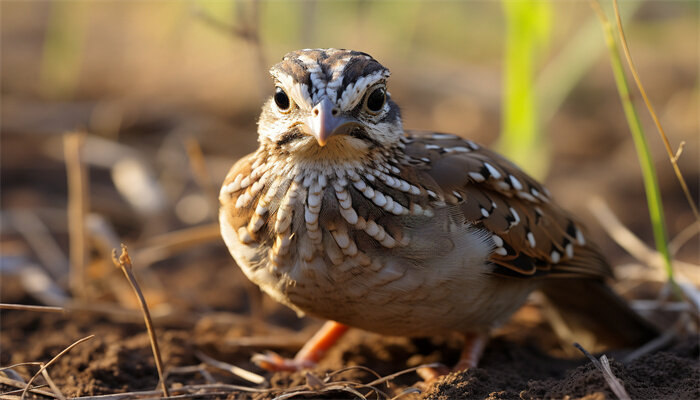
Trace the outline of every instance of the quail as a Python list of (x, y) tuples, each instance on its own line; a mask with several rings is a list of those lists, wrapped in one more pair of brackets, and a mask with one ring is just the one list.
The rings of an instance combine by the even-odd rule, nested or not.
[(265, 102), (258, 123), (259, 149), (236, 162), (225, 179), (220, 192), (220, 230), (229, 251), (246, 276), (270, 296), (298, 312), (330, 321), (304, 346), (294, 359), (284, 359), (270, 352), (255, 359), (267, 369), (292, 370), (313, 366), (349, 327), (398, 336), (431, 336), (453, 331), (465, 335), (465, 347), (456, 369), (476, 366), (489, 331), (505, 322), (525, 301), (532, 290), (541, 289), (554, 305), (581, 320), (613, 345), (638, 345), (655, 337), (656, 329), (631, 310), (605, 283), (613, 275), (610, 267), (577, 221), (554, 202), (548, 190), (508, 160), (474, 142), (447, 133), (404, 131), (400, 111), (386, 87), (390, 71), (365, 52), (337, 49), (305, 49), (289, 53), (270, 70), (275, 93)]

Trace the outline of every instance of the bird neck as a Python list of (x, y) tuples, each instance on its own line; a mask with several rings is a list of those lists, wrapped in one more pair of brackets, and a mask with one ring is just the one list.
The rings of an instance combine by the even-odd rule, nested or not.
[(262, 144), (256, 153), (256, 161), (253, 165), (269, 171), (271, 176), (283, 177), (298, 180), (318, 179), (327, 180), (343, 179), (355, 174), (365, 175), (366, 174), (389, 173), (396, 169), (405, 157), (402, 141), (394, 146), (386, 148), (374, 147), (359, 149), (348, 145), (340, 141), (334, 141), (323, 147), (312, 145), (287, 149), (282, 149), (276, 146), (268, 144)]

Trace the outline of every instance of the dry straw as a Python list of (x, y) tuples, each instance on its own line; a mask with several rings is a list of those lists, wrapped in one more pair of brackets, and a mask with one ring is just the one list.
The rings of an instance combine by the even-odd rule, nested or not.
[(162, 388), (163, 396), (170, 397), (165, 378), (164, 380), (163, 364), (159, 348), (157, 339), (148, 307), (144, 296), (136, 280), (132, 270), (132, 263), (126, 246), (122, 244), (122, 254), (117, 258), (117, 250), (114, 248), (112, 258), (116, 267), (120, 268), (131, 285), (139, 301), (144, 318), (153, 352), (157, 370)]

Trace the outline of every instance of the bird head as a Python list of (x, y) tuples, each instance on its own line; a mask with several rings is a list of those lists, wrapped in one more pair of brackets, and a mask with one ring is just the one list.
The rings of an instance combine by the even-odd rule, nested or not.
[(294, 154), (309, 157), (340, 156), (348, 158), (365, 156), (375, 149), (387, 149), (395, 146), (403, 132), (399, 108), (392, 100), (386, 86), (390, 71), (367, 54), (350, 50), (330, 49), (306, 49), (289, 53), (277, 64), (270, 69), (273, 80), (274, 93), (265, 103), (258, 125), (258, 130), (261, 143), (271, 145)]

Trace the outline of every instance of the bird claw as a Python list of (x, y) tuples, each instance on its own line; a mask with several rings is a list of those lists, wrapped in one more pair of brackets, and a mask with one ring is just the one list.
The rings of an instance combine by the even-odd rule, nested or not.
[(310, 360), (302, 359), (293, 359), (285, 358), (276, 353), (268, 351), (263, 354), (255, 354), (251, 359), (251, 361), (260, 367), (268, 371), (273, 372), (285, 371), (292, 372), (313, 368), (316, 364), (316, 363)]

